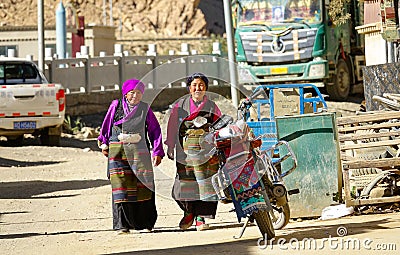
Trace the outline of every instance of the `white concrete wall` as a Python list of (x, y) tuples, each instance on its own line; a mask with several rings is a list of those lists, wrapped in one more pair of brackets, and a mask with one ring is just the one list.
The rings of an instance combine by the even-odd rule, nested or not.
[(85, 45), (89, 46), (89, 52), (90, 56), (99, 56), (100, 52), (106, 52), (106, 55), (112, 56), (114, 52), (114, 45), (116, 42), (115, 31), (116, 27), (102, 26), (89, 26), (85, 30)]
[[(27, 27), (21, 28), (17, 27), (1, 28), (0, 26), (0, 46), (17, 46), (17, 49), (15, 57), (25, 57), (28, 55), (33, 55), (33, 60), (37, 60), (38, 54), (38, 33), (36, 27)], [(112, 55), (116, 41), (115, 32), (115, 27), (97, 26), (88, 26), (85, 30), (85, 45), (89, 47), (89, 56), (99, 56), (99, 51), (105, 51), (107, 55)], [(44, 37), (45, 39), (45, 45), (56, 45), (56, 33), (55, 29), (46, 29)], [(67, 31), (67, 49), (71, 49), (71, 31)]]
[(382, 37), (380, 33), (377, 32), (369, 34), (366, 34), (365, 39), (365, 54), (366, 66), (381, 64), (387, 63), (387, 57), (386, 42)]
[(366, 66), (381, 64), (387, 63), (387, 51), (386, 42), (383, 38), (381, 34), (381, 22), (372, 23), (361, 26), (356, 27), (357, 33), (365, 35), (365, 58)]

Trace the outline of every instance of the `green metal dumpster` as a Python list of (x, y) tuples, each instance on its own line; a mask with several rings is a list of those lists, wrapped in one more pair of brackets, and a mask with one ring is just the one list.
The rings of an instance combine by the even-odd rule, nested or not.
[(286, 185), (289, 190), (298, 188), (301, 193), (292, 195), (289, 202), (292, 218), (320, 216), (323, 209), (333, 203), (335, 197), (341, 199), (342, 181), (342, 175), (340, 157), (340, 153), (335, 113), (321, 113), (317, 114), (307, 114), (292, 116), (276, 117), (276, 125), (278, 140), (284, 140), (288, 142), (296, 155), (298, 161), (298, 165), (295, 171), (284, 179)]

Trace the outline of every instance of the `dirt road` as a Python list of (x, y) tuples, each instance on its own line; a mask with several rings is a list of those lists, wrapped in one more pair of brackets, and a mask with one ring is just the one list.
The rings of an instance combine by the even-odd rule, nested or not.
[[(177, 225), (182, 215), (178, 207), (169, 195), (172, 184), (174, 170), (172, 161), (165, 159), (156, 170), (157, 201), (158, 219), (153, 233), (133, 233), (126, 235), (117, 235), (112, 229), (110, 185), (106, 177), (106, 158), (98, 151), (95, 140), (84, 141), (63, 137), (61, 147), (41, 147), (36, 139), (28, 139), (22, 147), (8, 147), (4, 142), (0, 142), (0, 248), (1, 254), (160, 254), (278, 254), (286, 253), (297, 254), (336, 254), (341, 251), (347, 254), (397, 254), (400, 249), (400, 212), (346, 217), (328, 221), (322, 221), (315, 219), (291, 222), (282, 230), (276, 231), (276, 239), (272, 244), (259, 241), (260, 234), (256, 226), (248, 227), (243, 237), (237, 241), (233, 236), (239, 234), (239, 225), (230, 205), (219, 204), (217, 218), (209, 221), (213, 229), (199, 233), (193, 228), (188, 231), (180, 231)], [(347, 236), (338, 236), (338, 228), (343, 232), (347, 232)]]

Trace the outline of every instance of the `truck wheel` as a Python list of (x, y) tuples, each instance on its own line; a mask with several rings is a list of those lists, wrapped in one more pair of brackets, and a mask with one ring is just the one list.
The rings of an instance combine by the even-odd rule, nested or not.
[(281, 229), (286, 226), (289, 222), (290, 216), (290, 211), (289, 204), (286, 204), (281, 207), (280, 206), (281, 212), (278, 211), (274, 209), (271, 213), (274, 213), (277, 220), (275, 221), (273, 221), (273, 226), (275, 230), (277, 230)]
[(336, 69), (337, 73), (336, 74), (333, 78), (334, 84), (332, 85), (327, 85), (326, 88), (329, 95), (332, 100), (342, 101), (347, 99), (350, 93), (351, 82), (349, 69), (345, 60), (341, 59), (338, 62)]
[(49, 132), (49, 128), (45, 128), (41, 133), (40, 136), (40, 140), (42, 145), (45, 146), (58, 146), (60, 145), (60, 141), (61, 135), (59, 134), (54, 134), (50, 135)]
[(273, 226), (272, 221), (269, 214), (266, 210), (260, 210), (257, 212), (253, 212), (253, 214), (252, 215), (255, 220), (260, 231), (264, 239), (266, 237), (267, 240), (269, 240), (275, 237), (275, 231)]

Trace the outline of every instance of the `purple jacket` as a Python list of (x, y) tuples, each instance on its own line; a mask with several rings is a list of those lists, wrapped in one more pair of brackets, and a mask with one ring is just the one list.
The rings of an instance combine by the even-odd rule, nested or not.
[[(157, 156), (164, 157), (165, 154), (163, 149), (161, 129), (158, 121), (150, 107), (149, 107), (146, 118), (147, 131), (149, 139), (152, 145), (153, 150), (152, 153), (152, 157)], [(109, 145), (109, 141), (111, 134), (111, 129), (114, 124), (113, 122), (116, 110), (118, 106), (118, 100), (113, 100), (109, 107), (108, 111), (103, 121), (98, 139), (102, 144)], [(131, 116), (136, 112), (137, 106), (134, 106), (131, 112), (125, 115), (124, 119), (117, 122), (121, 123), (127, 118)], [(125, 100), (122, 100), (124, 112), (126, 113), (128, 112), (128, 108)]]

